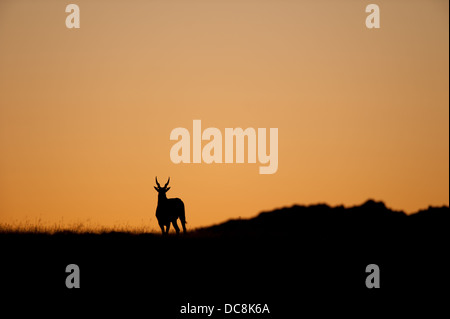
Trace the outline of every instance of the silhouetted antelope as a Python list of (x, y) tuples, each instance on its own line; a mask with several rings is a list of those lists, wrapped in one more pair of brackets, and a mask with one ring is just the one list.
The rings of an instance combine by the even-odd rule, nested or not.
[[(157, 177), (155, 177), (157, 187), (154, 187), (158, 193), (158, 202), (156, 211), (156, 215), (158, 222), (163, 234), (168, 234), (170, 227), (171, 222), (175, 229), (177, 234), (179, 234), (179, 228), (177, 224), (177, 219), (179, 218), (181, 222), (183, 229), (183, 233), (186, 233), (186, 228), (185, 209), (184, 204), (182, 200), (178, 198), (172, 198), (168, 199), (165, 192), (169, 191), (170, 187), (167, 187), (170, 181), (170, 176), (163, 188), (158, 182)], [(163, 227), (166, 226), (166, 229)]]

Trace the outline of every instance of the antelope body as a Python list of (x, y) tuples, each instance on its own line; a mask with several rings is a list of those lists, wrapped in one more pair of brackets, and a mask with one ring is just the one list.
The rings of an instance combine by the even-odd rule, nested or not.
[(167, 187), (170, 181), (170, 176), (164, 187), (161, 187), (156, 177), (155, 178), (157, 186), (154, 187), (158, 194), (158, 202), (156, 212), (156, 216), (159, 225), (163, 234), (168, 234), (170, 227), (171, 222), (178, 235), (180, 230), (177, 224), (177, 219), (179, 218), (181, 222), (183, 230), (183, 233), (186, 233), (186, 229), (185, 208), (184, 204), (182, 200), (178, 198), (167, 198), (166, 193), (171, 187)]

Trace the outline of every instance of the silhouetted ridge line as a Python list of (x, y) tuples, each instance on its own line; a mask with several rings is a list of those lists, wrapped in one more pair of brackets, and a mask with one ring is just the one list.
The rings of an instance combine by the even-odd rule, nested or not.
[(276, 209), (272, 211), (263, 212), (253, 218), (245, 219), (232, 219), (220, 224), (198, 229), (197, 233), (206, 233), (210, 235), (229, 236), (279, 236), (283, 237), (292, 236), (306, 236), (311, 237), (324, 236), (330, 238), (334, 236), (342, 237), (356, 235), (369, 236), (374, 233), (387, 235), (397, 232), (403, 233), (413, 227), (424, 223), (433, 225), (438, 228), (448, 225), (449, 217), (449, 207), (430, 207), (409, 216), (402, 211), (396, 211), (386, 207), (383, 202), (370, 199), (361, 205), (349, 207), (339, 206), (332, 207), (326, 204), (318, 204), (306, 206), (298, 205)]

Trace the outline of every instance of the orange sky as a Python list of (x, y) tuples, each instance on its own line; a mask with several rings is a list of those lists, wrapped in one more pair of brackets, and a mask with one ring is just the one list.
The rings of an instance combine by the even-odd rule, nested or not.
[[(81, 9), (81, 29), (66, 29), (65, 1), (0, 1), (0, 223), (40, 220), (45, 223), (90, 222), (103, 225), (126, 224), (137, 226), (145, 222), (156, 228), (155, 211), (158, 196), (153, 188), (155, 174), (163, 181), (171, 177), (170, 197), (181, 197), (185, 202), (189, 227), (203, 226), (233, 218), (254, 216), (258, 212), (296, 203), (359, 204), (369, 198), (385, 201), (389, 207), (410, 212), (433, 205), (449, 205), (449, 1), (286, 1), (265, 0), (199, 1), (74, 1)], [(223, 132), (226, 127), (278, 128), (278, 171), (272, 175), (259, 175), (259, 164), (173, 164), (170, 159), (170, 132), (177, 127), (186, 127), (191, 133), (193, 119), (201, 119), (203, 128), (216, 127)], [(381, 29), (365, 28), (365, 5), (376, 2), (381, 8)]]

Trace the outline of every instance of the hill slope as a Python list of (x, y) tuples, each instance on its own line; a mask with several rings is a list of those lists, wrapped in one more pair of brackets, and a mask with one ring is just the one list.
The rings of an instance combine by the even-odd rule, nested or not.
[[(295, 206), (262, 213), (252, 219), (231, 221), (191, 232), (188, 236), (162, 236), (151, 234), (128, 234), (124, 233), (82, 234), (69, 233), (45, 234), (0, 234), (1, 253), (0, 274), (4, 310), (17, 302), (28, 307), (16, 308), (34, 315), (48, 315), (48, 309), (42, 306), (52, 302), (52, 307), (60, 307), (65, 312), (69, 309), (102, 317), (115, 316), (121, 310), (128, 317), (137, 314), (155, 318), (207, 318), (179, 314), (183, 304), (212, 305), (220, 309), (210, 318), (294, 318), (312, 312), (320, 318), (341, 315), (358, 318), (365, 317), (368, 308), (374, 317), (396, 312), (404, 317), (408, 309), (416, 311), (417, 305), (405, 307), (412, 300), (418, 300), (428, 313), (439, 306), (438, 299), (433, 299), (433, 306), (429, 308), (424, 298), (437, 293), (447, 277), (446, 261), (449, 249), (449, 207), (432, 208), (410, 215), (390, 210), (382, 202), (368, 201), (362, 205), (348, 208), (323, 205)], [(244, 315), (224, 315), (223, 308), (225, 303), (249, 303), (268, 304), (270, 314), (256, 316)], [(81, 268), (81, 289), (66, 289), (66, 266), (73, 263)], [(378, 264), (381, 274), (381, 289), (368, 289), (365, 284), (368, 264)]]
[(444, 230), (450, 219), (450, 207), (430, 207), (409, 216), (401, 211), (395, 211), (387, 208), (383, 202), (369, 200), (361, 205), (347, 208), (343, 206), (331, 207), (325, 204), (320, 204), (308, 206), (301, 206), (297, 205), (274, 210), (269, 212), (263, 212), (251, 219), (233, 219), (226, 222), (197, 230), (197, 234), (216, 236), (242, 236), (246, 237), (257, 236), (264, 236), (287, 237), (293, 236), (310, 237), (333, 237), (338, 239), (353, 234), (364, 236), (380, 236), (382, 232), (392, 235), (403, 235), (417, 228), (423, 228), (432, 232)]

